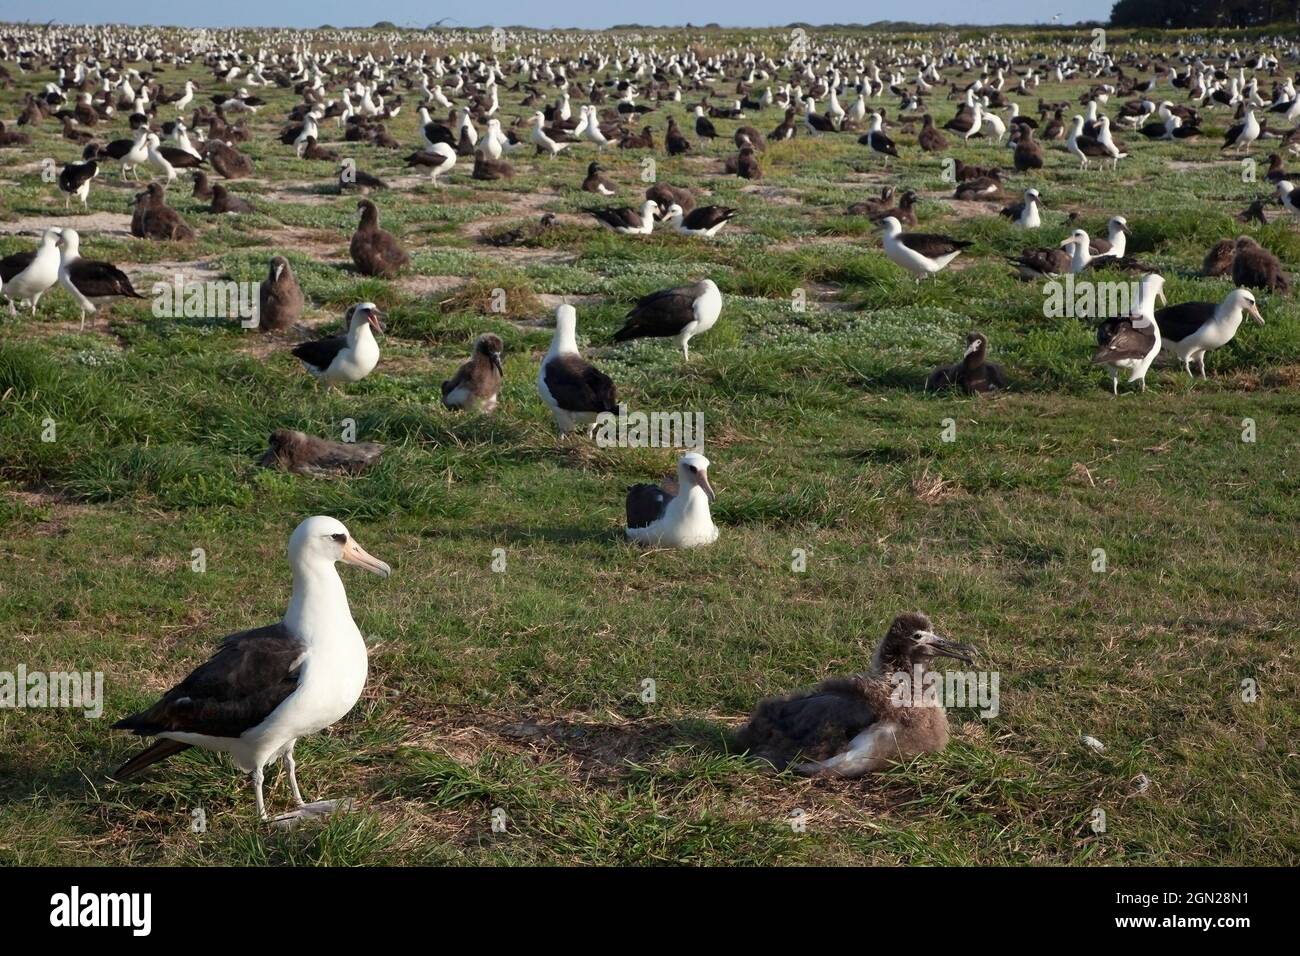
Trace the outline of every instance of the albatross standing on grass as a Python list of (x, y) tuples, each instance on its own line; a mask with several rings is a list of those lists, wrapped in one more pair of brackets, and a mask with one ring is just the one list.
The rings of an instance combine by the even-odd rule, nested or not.
[(1161, 333), (1154, 314), (1156, 297), (1164, 300), (1163, 277), (1157, 274), (1149, 274), (1142, 278), (1140, 288), (1140, 301), (1132, 316), (1112, 318), (1101, 323), (1097, 330), (1098, 347), (1091, 362), (1110, 366), (1113, 394), (1118, 395), (1118, 376), (1121, 369), (1129, 369), (1128, 383), (1138, 381), (1145, 393), (1145, 376), (1161, 347)]
[(304, 802), (297, 779), (294, 751), (297, 740), (333, 725), (354, 707), (366, 683), (368, 659), (365, 643), (351, 615), (345, 590), (334, 564), (340, 560), (388, 578), (391, 568), (362, 549), (342, 523), (329, 516), (308, 517), (294, 530), (287, 547), (294, 578), (292, 598), (280, 623), (237, 633), (225, 638), (215, 655), (169, 691), (154, 706), (118, 721), (113, 727), (160, 739), (118, 768), (112, 776), (119, 781), (129, 780), (148, 766), (193, 746), (230, 753), (239, 769), (251, 774), (259, 819), (268, 820), (263, 791), (264, 767), (283, 759), (296, 809), (275, 818), (276, 823), (332, 813), (338, 801)]
[[(948, 743), (949, 731), (945, 707), (925, 700), (898, 701), (892, 674), (922, 675), (937, 655), (972, 663), (974, 649), (934, 633), (929, 617), (921, 613), (908, 613), (897, 616), (877, 648), (868, 673), (845, 678), (831, 678), (804, 692), (764, 700), (757, 705), (748, 723), (736, 733), (737, 744), (781, 771), (789, 767), (800, 774), (857, 777), (926, 752), (940, 752)], [(923, 688), (913, 686), (913, 694), (919, 697)]]
[(955, 259), (964, 249), (973, 244), (969, 241), (957, 240), (944, 235), (917, 233), (903, 235), (901, 223), (895, 217), (889, 216), (882, 219), (884, 249), (887, 257), (898, 265), (916, 274), (917, 278), (939, 272)]
[(24, 252), (14, 253), (0, 260), (0, 289), (8, 302), (11, 316), (16, 314), (14, 302), (30, 303), (31, 313), (35, 314), (40, 297), (58, 282), (60, 269), (60, 254), (57, 244), (60, 237), (60, 229), (54, 228), (45, 231), (35, 252)]
[(582, 357), (577, 348), (576, 335), (577, 312), (571, 305), (563, 304), (556, 309), (556, 324), (551, 345), (540, 366), (537, 382), (538, 391), (545, 404), (551, 409), (560, 434), (564, 436), (582, 425), (590, 434), (600, 413), (617, 411), (617, 390), (611, 379)]
[(1265, 325), (1253, 294), (1249, 289), (1239, 288), (1229, 293), (1220, 303), (1206, 302), (1187, 302), (1157, 310), (1154, 316), (1160, 331), (1161, 349), (1175, 355), (1183, 365), (1189, 376), (1193, 376), (1191, 362), (1197, 359), (1201, 377), (1206, 379), (1205, 360), (1207, 353), (1227, 345), (1235, 336), (1243, 319), (1243, 313), (1249, 313), (1258, 324)]
[(645, 337), (675, 337), (682, 349), (685, 361), (689, 361), (688, 343), (691, 338), (712, 328), (721, 312), (722, 298), (719, 289), (710, 278), (691, 285), (661, 290), (642, 298), (628, 314), (622, 327), (614, 334), (614, 341), (620, 342)]
[(672, 490), (650, 484), (638, 484), (629, 488), (626, 503), (626, 534), (629, 540), (662, 548), (688, 548), (711, 544), (719, 537), (719, 530), (712, 521), (709, 503), (716, 497), (706, 474), (711, 463), (703, 455), (693, 452), (682, 456), (678, 463), (676, 488)]
[(59, 269), (59, 282), (77, 303), (81, 313), (81, 326), (84, 330), (86, 313), (96, 313), (97, 307), (93, 300), (110, 298), (119, 296), (140, 299), (146, 298), (135, 291), (128, 276), (110, 262), (84, 259), (79, 256), (79, 233), (73, 228), (63, 228), (57, 244), (62, 254)]

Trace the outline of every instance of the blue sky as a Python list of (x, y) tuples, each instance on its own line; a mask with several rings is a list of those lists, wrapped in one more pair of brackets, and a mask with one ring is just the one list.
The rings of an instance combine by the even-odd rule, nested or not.
[(644, 3), (597, 3), (590, 0), (494, 0), (490, 3), (455, 0), (433, 3), (416, 0), (383, 0), (377, 3), (359, 3), (354, 0), (287, 0), (278, 4), (259, 0), (222, 0), (218, 2), (177, 2), (173, 0), (133, 0), (118, 5), (97, 0), (62, 0), (48, 7), (25, 0), (6, 2), (0, 20), (25, 19), (42, 23), (54, 16), (61, 23), (119, 22), (196, 26), (267, 25), (312, 27), (327, 23), (339, 26), (367, 25), (385, 19), (402, 26), (424, 26), (446, 16), (452, 25), (503, 25), (605, 27), (615, 23), (681, 24), (717, 22), (724, 25), (755, 26), (783, 25), (800, 16), (812, 23), (857, 22), (893, 19), (956, 23), (1045, 22), (1058, 12), (1063, 22), (1108, 18), (1113, 0), (1079, 0), (1036, 3), (1029, 0), (929, 0), (923, 4), (910, 0), (825, 0), (811, 9), (772, 0), (714, 0), (705, 4), (688, 0), (656, 0)]

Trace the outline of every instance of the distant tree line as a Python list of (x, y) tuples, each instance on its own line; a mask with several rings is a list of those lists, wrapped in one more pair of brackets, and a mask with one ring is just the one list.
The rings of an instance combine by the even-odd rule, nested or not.
[(1122, 27), (1169, 27), (1173, 28), (1262, 26), (1274, 23), (1300, 23), (1300, 0), (1118, 0), (1112, 9), (1111, 25)]

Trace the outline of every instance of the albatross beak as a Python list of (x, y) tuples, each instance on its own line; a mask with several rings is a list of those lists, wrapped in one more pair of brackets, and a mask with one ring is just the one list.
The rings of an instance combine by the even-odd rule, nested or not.
[(931, 648), (932, 652), (935, 656), (943, 656), (963, 661), (968, 664), (973, 663), (975, 650), (972, 646), (955, 642), (947, 638), (929, 631), (922, 632), (917, 643)]
[(1246, 310), (1259, 325), (1264, 325), (1265, 323), (1255, 303), (1247, 303)]
[(391, 569), (388, 564), (374, 557), (368, 553), (350, 537), (343, 548), (341, 558), (346, 563), (357, 566), (386, 578), (391, 575)]
[(698, 484), (706, 494), (710, 501), (714, 501), (716, 496), (709, 482), (706, 471), (700, 471), (697, 478)]
[(503, 374), (502, 361), (501, 353), (495, 351), (490, 353), (490, 362), (498, 374)]
[(376, 310), (370, 312), (368, 319), (370, 326), (376, 331), (382, 333), (386, 332), (386, 328), (382, 321), (382, 315)]

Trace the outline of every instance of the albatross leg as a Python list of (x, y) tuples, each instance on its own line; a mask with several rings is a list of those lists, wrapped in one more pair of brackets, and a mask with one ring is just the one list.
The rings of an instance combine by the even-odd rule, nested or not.
[(301, 794), (298, 782), (296, 778), (296, 766), (294, 755), (295, 740), (290, 743), (282, 758), (286, 769), (293, 799), (297, 807), (301, 809), (306, 804)]
[(265, 806), (265, 802), (263, 789), (264, 777), (263, 767), (259, 766), (252, 773), (252, 780), (255, 791), (256, 809), (260, 820), (265, 821), (268, 819)]

